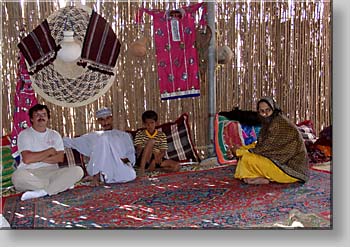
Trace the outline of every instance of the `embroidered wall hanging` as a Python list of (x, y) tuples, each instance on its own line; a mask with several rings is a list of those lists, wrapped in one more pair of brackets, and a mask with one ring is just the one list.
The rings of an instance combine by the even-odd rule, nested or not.
[(206, 16), (206, 5), (202, 3), (198, 3), (172, 11), (153, 10), (142, 8), (138, 10), (137, 22), (140, 23), (144, 12), (153, 17), (154, 37), (156, 50), (158, 74), (158, 81), (162, 100), (189, 97), (200, 96), (200, 86), (198, 62), (198, 54), (195, 46), (196, 36), (196, 11), (202, 7), (203, 9), (201, 21), (201, 25), (206, 25), (206, 21), (204, 17)]
[(17, 144), (17, 138), (20, 132), (25, 129), (31, 126), (30, 119), (28, 112), (31, 107), (38, 103), (33, 89), (32, 84), (29, 73), (26, 66), (25, 59), (23, 54), (19, 53), (19, 60), (17, 78), (18, 76), (16, 87), (16, 92), (14, 102), (14, 107), (15, 107), (13, 119), (13, 126), (11, 136), (11, 152), (13, 157), (17, 158), (19, 155)]

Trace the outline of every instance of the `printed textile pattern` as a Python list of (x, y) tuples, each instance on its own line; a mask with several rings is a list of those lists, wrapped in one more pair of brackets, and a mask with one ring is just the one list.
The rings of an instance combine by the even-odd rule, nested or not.
[(16, 86), (16, 92), (14, 102), (14, 108), (15, 106), (13, 121), (13, 127), (11, 135), (11, 151), (14, 158), (19, 157), (18, 149), (17, 144), (17, 138), (19, 134), (22, 130), (27, 128), (31, 126), (30, 119), (28, 113), (29, 109), (33, 106), (38, 103), (33, 89), (32, 84), (29, 73), (26, 66), (25, 59), (22, 53), (19, 53), (18, 78)]
[(311, 170), (310, 181), (304, 184), (299, 183), (285, 184), (271, 183), (263, 186), (247, 185), (234, 178), (235, 166), (224, 166), (217, 168), (201, 171), (174, 173), (163, 175), (149, 179), (137, 179), (133, 182), (121, 184), (111, 184), (107, 186), (89, 187), (90, 186), (79, 187), (51, 196), (24, 201), (20, 201), (20, 195), (6, 198), (4, 205), (4, 216), (10, 224), (12, 229), (255, 229), (261, 227), (273, 227), (274, 223), (287, 221), (290, 212), (294, 209), (304, 214), (313, 214), (319, 219), (304, 228), (331, 229), (331, 179), (330, 174)]
[(236, 159), (229, 159), (226, 154), (227, 148), (235, 145), (239, 147), (243, 145), (248, 145), (256, 141), (261, 127), (252, 125), (242, 124), (238, 121), (234, 120), (231, 120), (227, 117), (216, 114), (214, 124), (215, 149), (218, 159), (219, 164), (236, 164)]
[(174, 16), (172, 11), (151, 10), (147, 9), (140, 9), (138, 16), (140, 19), (144, 12), (147, 13), (153, 17), (154, 35), (156, 50), (158, 73), (158, 81), (162, 100), (200, 96), (200, 82), (199, 77), (198, 54), (195, 46), (196, 36), (196, 30), (195, 15), (197, 10), (203, 6), (203, 11), (201, 23), (204, 25), (204, 21), (203, 16), (205, 16), (206, 8), (202, 3), (184, 7), (177, 10), (178, 16)]

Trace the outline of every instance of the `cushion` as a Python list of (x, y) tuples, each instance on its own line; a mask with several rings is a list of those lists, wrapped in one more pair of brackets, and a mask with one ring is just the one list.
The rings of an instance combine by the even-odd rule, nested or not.
[(13, 173), (16, 169), (16, 162), (12, 156), (11, 151), (11, 147), (8, 136), (4, 136), (2, 137), (1, 148), (1, 188), (3, 188), (3, 189), (8, 187), (13, 186), (11, 178)]
[(236, 146), (248, 145), (252, 143), (257, 140), (257, 137), (261, 127), (257, 126), (242, 124), (238, 121), (234, 120), (230, 120), (230, 119), (222, 115), (216, 114), (214, 121), (214, 139), (215, 149), (217, 156), (219, 164), (231, 164), (236, 163), (236, 160), (230, 160), (226, 155), (226, 150), (228, 146), (238, 145)]
[(315, 163), (322, 163), (330, 161), (332, 158), (332, 126), (330, 125), (322, 130), (319, 134), (319, 136), (315, 142), (308, 145), (306, 145), (308, 152), (310, 162)]
[(314, 144), (317, 145), (328, 146), (332, 147), (332, 125), (331, 125), (321, 130), (321, 131), (317, 140)]
[(261, 121), (259, 117), (259, 115), (256, 111), (244, 110), (240, 110), (237, 106), (230, 111), (222, 111), (218, 113), (220, 116), (224, 116), (229, 119), (238, 121), (242, 124), (250, 125), (253, 126), (257, 126), (261, 125)]
[(59, 167), (65, 167), (80, 166), (82, 167), (84, 171), (84, 175), (87, 175), (87, 173), (86, 169), (83, 155), (76, 150), (77, 149), (69, 148), (65, 148), (64, 162), (59, 163)]
[(307, 146), (312, 143), (316, 142), (317, 139), (315, 130), (314, 130), (312, 121), (310, 120), (305, 120), (305, 121), (295, 124), (302, 135), (302, 136), (306, 145)]
[(10, 137), (11, 136), (5, 135), (7, 136), (2, 136), (1, 142), (1, 146), (7, 146), (11, 144)]
[[(190, 127), (188, 121), (188, 117), (189, 119), (188, 113), (184, 113), (177, 119), (173, 122), (168, 122), (155, 127), (158, 130), (164, 132), (167, 137), (168, 150), (164, 158), (170, 159), (181, 162), (199, 162), (200, 160), (192, 140), (191, 136)], [(137, 131), (144, 129), (145, 128), (140, 128), (135, 131), (127, 131), (132, 134), (133, 138), (135, 137)]]

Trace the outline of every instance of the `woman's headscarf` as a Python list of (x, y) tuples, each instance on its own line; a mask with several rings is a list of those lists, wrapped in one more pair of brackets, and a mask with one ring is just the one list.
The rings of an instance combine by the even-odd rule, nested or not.
[(272, 97), (264, 97), (260, 99), (257, 103), (257, 112), (259, 109), (259, 104), (262, 102), (264, 102), (268, 104), (269, 106), (273, 111), (273, 112), (277, 114), (281, 112), (281, 110), (279, 106), (276, 102)]
[(259, 114), (259, 118), (263, 125), (269, 124), (272, 120), (275, 117), (281, 113), (281, 109), (280, 108), (272, 97), (262, 97), (257, 103), (257, 112), (259, 109), (259, 104), (262, 102), (264, 102), (268, 104), (269, 106), (273, 111), (272, 115), (268, 116), (269, 117), (264, 117)]

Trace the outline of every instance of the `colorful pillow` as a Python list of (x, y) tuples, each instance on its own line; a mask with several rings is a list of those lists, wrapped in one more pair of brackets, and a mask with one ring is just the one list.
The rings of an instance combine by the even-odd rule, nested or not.
[[(197, 162), (201, 161), (200, 160), (192, 140), (191, 136), (190, 127), (188, 121), (189, 117), (187, 113), (183, 113), (176, 121), (172, 122), (165, 123), (156, 127), (157, 130), (164, 132), (167, 137), (168, 148), (167, 152), (165, 156), (166, 158), (181, 162), (190, 162), (188, 161)], [(132, 134), (133, 138), (135, 137), (137, 131), (144, 129), (145, 128), (141, 128), (134, 131), (127, 131)]]
[(3, 188), (3, 189), (8, 187), (13, 186), (11, 178), (12, 178), (12, 175), (16, 169), (16, 162), (12, 156), (11, 152), (11, 148), (8, 136), (4, 136), (2, 137), (1, 146), (1, 188)]
[(314, 130), (312, 121), (310, 120), (305, 120), (305, 121), (295, 124), (302, 135), (302, 136), (306, 145), (309, 145), (316, 142), (317, 139), (315, 130)]
[(214, 135), (215, 149), (217, 156), (219, 164), (231, 164), (236, 163), (236, 160), (232, 160), (227, 158), (226, 151), (227, 147), (235, 145), (240, 146), (244, 145), (248, 145), (252, 143), (257, 140), (257, 137), (260, 130), (260, 126), (254, 126), (242, 124), (235, 120), (231, 120), (227, 117), (216, 114), (214, 122)]

